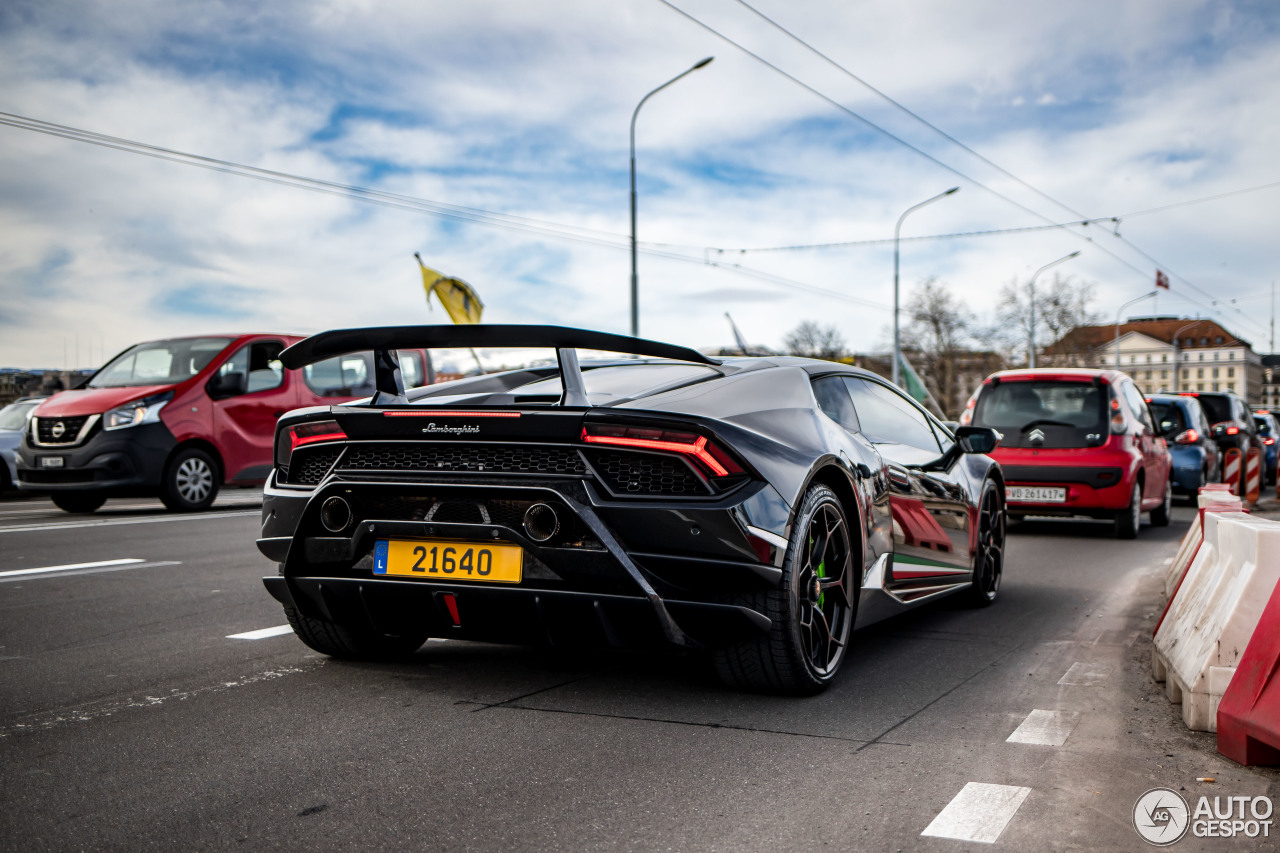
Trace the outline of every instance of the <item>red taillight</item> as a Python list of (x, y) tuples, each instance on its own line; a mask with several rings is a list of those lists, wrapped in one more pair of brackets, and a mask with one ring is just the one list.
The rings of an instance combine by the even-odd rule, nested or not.
[(521, 412), (501, 411), (470, 411), (439, 409), (416, 411), (384, 411), (382, 416), (393, 417), (458, 417), (481, 418), (521, 418)]
[(291, 452), (302, 446), (325, 441), (342, 440), (348, 437), (337, 422), (330, 420), (304, 423), (288, 427), (288, 431)]
[(698, 461), (715, 477), (726, 477), (743, 472), (741, 466), (731, 457), (704, 436), (695, 433), (640, 427), (605, 425), (588, 425), (583, 428), (582, 440), (587, 443), (627, 447), (637, 449), (680, 453), (687, 455)]
[(1273, 437), (1264, 438), (1264, 444), (1268, 446), (1275, 444), (1276, 439)]
[(1194, 444), (1198, 442), (1200, 438), (1198, 431), (1194, 429), (1189, 429), (1179, 434), (1174, 440), (1175, 444), (1186, 445)]
[(1226, 427), (1226, 435), (1238, 435), (1240, 431), (1238, 426), (1233, 425)]

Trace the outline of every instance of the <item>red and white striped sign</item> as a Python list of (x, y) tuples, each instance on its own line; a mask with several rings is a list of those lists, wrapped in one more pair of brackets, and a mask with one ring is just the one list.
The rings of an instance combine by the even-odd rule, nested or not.
[(1250, 448), (1246, 460), (1245, 485), (1244, 492), (1246, 501), (1256, 502), (1260, 495), (1261, 488), (1262, 454), (1258, 448)]
[(1230, 448), (1225, 452), (1223, 462), (1223, 482), (1228, 486), (1231, 494), (1240, 495), (1241, 453), (1238, 448)]

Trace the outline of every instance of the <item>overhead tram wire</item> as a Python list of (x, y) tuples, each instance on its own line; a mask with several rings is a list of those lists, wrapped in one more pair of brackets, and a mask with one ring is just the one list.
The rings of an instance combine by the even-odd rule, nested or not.
[[(773, 63), (679, 7), (669, 0), (656, 0), (709, 33), (760, 63), (892, 141), (912, 151), (938, 166), (1011, 205), (1047, 223), (1053, 223), (1052, 219), (978, 181), (873, 122)], [(1065, 210), (1082, 219), (1084, 215), (1035, 188), (983, 157), (878, 91), (813, 47), (779, 26), (788, 36), (804, 44), (807, 48), (920, 121), (1021, 184)], [(1120, 236), (1118, 230), (1113, 234), (1116, 238), (1170, 275), (1178, 279), (1207, 298), (1214, 299), (1210, 293), (1174, 271), (1167, 264), (1161, 264), (1126, 238)], [(1106, 248), (1089, 236), (1068, 231), (1075, 236), (1092, 244), (1105, 254), (1146, 279), (1150, 278), (1150, 271), (1143, 270)], [(1246, 315), (1237, 311), (1247, 321), (1252, 322)]]
[[(627, 236), (618, 234), (460, 206), (394, 193), (319, 179), (212, 158), (0, 111), (0, 125), (53, 136), (115, 150), (290, 188), (343, 198), (368, 204), (508, 230), (620, 250), (628, 250)], [(889, 310), (887, 305), (735, 264), (726, 264), (650, 247), (655, 244), (642, 243), (640, 251), (650, 256), (710, 267), (775, 284), (779, 286), (882, 310)], [(574, 234), (564, 229), (576, 229), (586, 233)]]
[[(744, 0), (736, 0), (737, 3), (801, 46), (891, 105), (990, 167), (1046, 200), (1075, 216), (1083, 218), (1083, 214), (1024, 180), (975, 150), (861, 78), (849, 69), (757, 9)], [(1167, 265), (1163, 264), (1140, 248), (1132, 241), (1120, 235), (1117, 230), (1113, 236), (1159, 268), (1169, 272), (1186, 284), (1212, 300), (1212, 295), (1184, 277), (1170, 271)], [(1184, 203), (1190, 204), (1227, 197), (1232, 195), (1280, 186), (1278, 182), (1253, 188), (1216, 195)], [(1128, 216), (1143, 215), (1183, 205), (1178, 204), (1141, 211)], [(1114, 258), (1119, 259), (1114, 253), (1106, 252)], [(1251, 319), (1237, 310), (1246, 320)]]

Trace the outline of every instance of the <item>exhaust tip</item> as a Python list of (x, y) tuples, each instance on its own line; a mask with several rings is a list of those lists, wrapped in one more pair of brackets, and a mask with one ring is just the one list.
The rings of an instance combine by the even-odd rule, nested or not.
[(533, 542), (543, 543), (552, 539), (560, 530), (560, 521), (556, 510), (551, 506), (544, 503), (537, 503), (527, 508), (523, 521), (523, 527), (525, 532)]
[(341, 497), (331, 496), (322, 503), (320, 515), (321, 522), (325, 529), (334, 533), (339, 533), (346, 529), (353, 517), (351, 508), (347, 501)]

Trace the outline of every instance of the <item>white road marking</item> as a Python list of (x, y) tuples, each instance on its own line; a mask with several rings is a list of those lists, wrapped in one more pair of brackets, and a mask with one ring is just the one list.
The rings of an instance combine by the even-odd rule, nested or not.
[(67, 571), (78, 569), (121, 565), (145, 562), (140, 558), (125, 558), (113, 560), (62, 565), (38, 568), (4, 571), (0, 572), (0, 578), (5, 577)]
[(1032, 711), (1008, 738), (1007, 742), (1035, 745), (1062, 746), (1079, 723), (1081, 716), (1080, 712), (1037, 710)]
[(1104, 664), (1075, 662), (1057, 683), (1063, 685), (1093, 686), (1100, 683), (1108, 678), (1113, 669), (1110, 665)]
[(993, 844), (1014, 816), (1030, 792), (1030, 788), (1004, 785), (969, 782), (933, 820), (921, 835)]
[(181, 561), (125, 561), (121, 564), (111, 564), (117, 561), (108, 561), (108, 564), (87, 564), (84, 568), (73, 567), (51, 567), (47, 569), (22, 570), (14, 576), (5, 577), (4, 573), (0, 573), (0, 584), (56, 579), (82, 575), (181, 565)]
[(6, 533), (44, 531), (126, 525), (181, 521), (190, 521), (261, 516), (259, 510), (251, 511), (215, 512), (148, 517), (144, 518), (71, 522), (58, 522), (40, 525), (17, 526), (7, 527), (0, 526), (0, 534)]
[(256, 640), (278, 636), (292, 633), (292, 627), (287, 624), (283, 625), (231, 635), (227, 635), (227, 639), (248, 640)]

